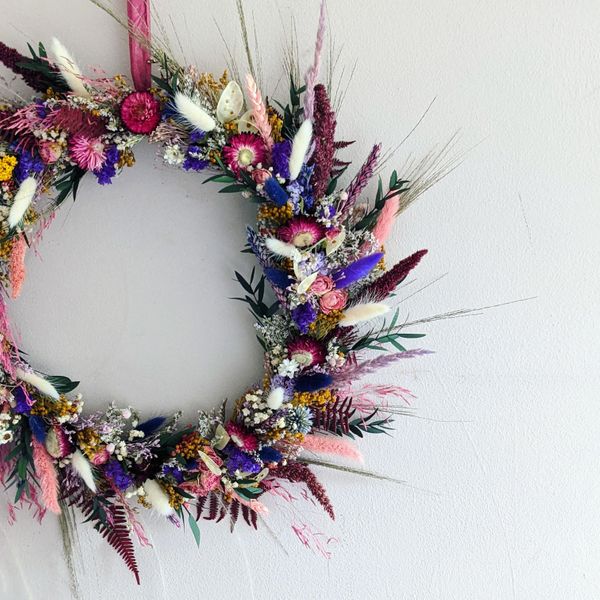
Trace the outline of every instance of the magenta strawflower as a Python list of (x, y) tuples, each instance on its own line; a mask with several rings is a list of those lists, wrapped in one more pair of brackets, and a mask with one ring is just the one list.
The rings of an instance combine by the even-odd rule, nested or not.
[(134, 92), (127, 96), (122, 103), (120, 112), (123, 123), (131, 132), (138, 134), (149, 134), (157, 127), (161, 119), (160, 104), (158, 100), (149, 92)]
[(234, 444), (243, 450), (251, 452), (258, 448), (258, 441), (256, 437), (246, 431), (240, 426), (234, 423), (230, 422), (225, 427), (226, 430)]
[(69, 147), (71, 157), (76, 164), (83, 169), (87, 170), (94, 171), (102, 167), (106, 159), (105, 152), (105, 146), (99, 138), (88, 138), (82, 135), (78, 135), (72, 138)]
[(266, 155), (266, 151), (264, 143), (259, 136), (248, 133), (242, 133), (232, 136), (229, 140), (229, 144), (223, 147), (222, 152), (225, 164), (237, 175), (241, 170), (245, 170), (250, 166), (254, 166), (265, 161)]
[(282, 227), (278, 230), (278, 237), (282, 240), (302, 248), (310, 246), (321, 240), (324, 236), (324, 228), (313, 219), (305, 217), (294, 217), (286, 226)]
[(320, 364), (325, 361), (325, 351), (322, 345), (314, 339), (307, 337), (300, 337), (291, 341), (288, 345), (288, 351), (290, 358), (302, 367), (306, 368)]

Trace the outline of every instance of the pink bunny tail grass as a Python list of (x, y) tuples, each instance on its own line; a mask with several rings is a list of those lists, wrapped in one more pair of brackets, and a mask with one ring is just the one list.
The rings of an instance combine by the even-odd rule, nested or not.
[(389, 237), (399, 209), (399, 196), (394, 196), (385, 202), (384, 206), (373, 230), (373, 235), (382, 246)]
[(372, 149), (367, 159), (360, 169), (348, 188), (346, 200), (342, 202), (338, 208), (338, 213), (342, 215), (346, 214), (354, 205), (362, 192), (368, 184), (377, 166), (381, 149), (381, 144), (376, 144)]
[(247, 74), (246, 79), (246, 87), (249, 101), (252, 107), (253, 113), (254, 124), (258, 130), (266, 146), (270, 150), (273, 145), (272, 130), (269, 121), (266, 107), (263, 101), (261, 93), (252, 75)]
[(26, 273), (25, 266), (25, 256), (27, 248), (27, 244), (24, 235), (19, 235), (13, 244), (10, 256), (9, 267), (9, 279), (11, 286), (11, 296), (14, 300), (19, 296), (24, 282)]
[(322, 53), (325, 35), (326, 23), (326, 19), (325, 0), (322, 0), (321, 3), (319, 21), (317, 33), (313, 63), (305, 75), (306, 92), (304, 98), (304, 116), (305, 120), (312, 120), (314, 112), (314, 107), (315, 97), (314, 88), (317, 82), (320, 69)]
[(363, 458), (356, 446), (346, 439), (332, 436), (325, 436), (309, 434), (305, 436), (304, 440), (301, 445), (302, 449), (321, 454), (326, 454), (338, 456), (358, 462), (363, 462)]
[(44, 447), (36, 438), (32, 439), (34, 468), (40, 485), (43, 503), (48, 510), (56, 514), (60, 514), (61, 510), (58, 501), (58, 485), (55, 467), (52, 459)]

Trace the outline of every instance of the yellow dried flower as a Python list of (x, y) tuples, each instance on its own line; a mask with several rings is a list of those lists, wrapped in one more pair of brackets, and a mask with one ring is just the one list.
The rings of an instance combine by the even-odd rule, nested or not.
[(85, 455), (91, 458), (101, 450), (103, 446), (101, 442), (100, 437), (96, 431), (91, 428), (86, 428), (76, 433), (77, 445)]
[(180, 509), (184, 502), (184, 498), (179, 494), (176, 491), (173, 485), (169, 484), (163, 484), (163, 487), (169, 498), (169, 503), (172, 508), (176, 511)]
[(18, 162), (16, 157), (11, 155), (6, 155), (0, 158), (0, 182), (7, 181), (11, 179), (15, 168)]
[(0, 246), (0, 260), (8, 260), (11, 254), (14, 242), (14, 237), (3, 242)]
[(62, 395), (56, 400), (46, 397), (37, 399), (31, 410), (31, 414), (48, 417), (63, 418), (77, 415), (79, 411), (79, 403), (69, 400), (66, 396)]
[(175, 456), (180, 455), (189, 460), (198, 458), (200, 448), (208, 443), (198, 432), (193, 432), (181, 438), (183, 439), (176, 446), (172, 455)]
[(309, 326), (310, 333), (317, 339), (322, 339), (328, 335), (338, 324), (341, 319), (343, 314), (341, 310), (335, 310), (327, 314), (323, 313), (319, 313), (316, 320)]
[(282, 133), (283, 121), (277, 111), (272, 107), (268, 105), (267, 110), (269, 123), (271, 127), (271, 134), (274, 142), (279, 142), (283, 140)]
[(277, 206), (271, 203), (263, 203), (258, 207), (257, 218), (260, 221), (270, 221), (275, 226), (279, 226), (285, 224), (290, 221), (293, 215), (293, 209), (290, 201), (283, 206)]
[(237, 121), (230, 121), (228, 122), (223, 124), (224, 130), (230, 134), (236, 134), (238, 131), (238, 126)]
[(302, 406), (323, 407), (328, 404), (336, 401), (337, 397), (335, 393), (330, 389), (325, 389), (312, 392), (296, 392), (293, 397), (292, 404), (296, 406)]

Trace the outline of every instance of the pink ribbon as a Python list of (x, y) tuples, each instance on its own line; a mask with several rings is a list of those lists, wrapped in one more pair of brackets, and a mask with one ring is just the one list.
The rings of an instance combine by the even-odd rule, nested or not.
[(149, 0), (127, 0), (127, 5), (128, 21), (130, 30), (129, 39), (130, 63), (131, 72), (134, 86), (137, 91), (147, 91), (151, 86), (150, 39), (150, 11)]

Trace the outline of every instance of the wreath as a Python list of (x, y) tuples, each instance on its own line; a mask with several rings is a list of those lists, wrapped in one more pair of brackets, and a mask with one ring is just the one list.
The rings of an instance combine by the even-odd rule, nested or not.
[[(36, 245), (60, 205), (76, 191), (86, 173), (105, 186), (134, 161), (133, 147), (144, 140), (157, 145), (164, 162), (219, 185), (221, 194), (233, 193), (257, 204), (256, 226), (247, 228), (247, 251), (253, 254), (259, 266), (248, 278), (236, 272), (244, 301), (256, 320), (256, 333), (264, 355), (264, 376), (227, 410), (225, 404), (199, 414), (196, 424), (181, 425), (179, 413), (144, 420), (134, 408), (110, 405), (106, 411), (84, 414), (82, 395), (73, 393), (79, 382), (37, 372), (14, 341), (4, 299), (0, 296), (0, 481), (15, 490), (10, 509), (25, 505), (38, 517), (76, 506), (119, 554), (140, 583), (132, 538), (148, 544), (138, 517), (139, 507), (151, 508), (174, 523), (185, 522), (199, 543), (201, 520), (228, 520), (232, 528), (239, 516), (254, 529), (265, 512), (264, 495), (282, 495), (288, 483), (301, 484), (333, 519), (333, 506), (310, 466), (316, 464), (370, 475), (365, 471), (328, 462), (325, 455), (360, 458), (353, 439), (389, 431), (395, 410), (389, 398), (407, 399), (407, 390), (392, 386), (358, 385), (360, 378), (396, 361), (424, 355), (426, 350), (404, 348), (404, 339), (418, 338), (386, 303), (427, 251), (422, 249), (387, 269), (383, 249), (397, 215), (436, 180), (432, 161), (425, 161), (405, 179), (393, 171), (386, 186), (380, 178), (374, 200), (362, 194), (380, 166), (381, 146), (377, 144), (346, 187), (340, 183), (350, 164), (343, 159), (343, 150), (351, 143), (336, 139), (336, 117), (326, 87), (318, 81), (325, 30), (325, 8), (322, 4), (313, 62), (302, 81), (289, 69), (290, 95), (286, 104), (263, 98), (252, 71), (242, 82), (179, 65), (164, 49), (150, 42), (148, 3), (130, 0), (128, 8), (133, 88), (124, 77), (85, 78), (67, 49), (54, 38), (48, 55), (42, 43), (27, 57), (0, 43), (0, 60), (37, 92), (29, 103), (3, 103), (0, 113), (0, 279), (4, 291), (16, 299), (24, 282), (26, 250)], [(305, 545), (312, 545), (309, 532), (295, 530)], [(159, 73), (151, 78), (150, 63), (156, 64)]]

